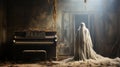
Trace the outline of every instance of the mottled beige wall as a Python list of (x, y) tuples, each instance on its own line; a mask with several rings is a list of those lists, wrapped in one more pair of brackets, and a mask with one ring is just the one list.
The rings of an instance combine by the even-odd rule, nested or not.
[(111, 57), (112, 53), (113, 46), (115, 45), (117, 38), (119, 35), (117, 33), (119, 32), (118, 27), (118, 23), (119, 23), (118, 19), (118, 15), (115, 14), (117, 13), (111, 12), (110, 13), (106, 13), (101, 15), (100, 14), (96, 14), (95, 17), (94, 27), (95, 29), (95, 37), (96, 45), (95, 43), (96, 50), (98, 53), (104, 56), (108, 56)]

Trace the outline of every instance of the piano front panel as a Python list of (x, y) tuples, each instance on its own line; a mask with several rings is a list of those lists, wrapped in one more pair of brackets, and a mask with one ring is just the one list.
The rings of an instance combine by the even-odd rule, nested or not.
[[(25, 33), (23, 35), (22, 33), (24, 32), (20, 33), (22, 32), (17, 32), (17, 34), (20, 34), (18, 35), (15, 34), (13, 38), (13, 46), (14, 50), (22, 54), (22, 51), (25, 50), (46, 50), (47, 52), (47, 58), (50, 59), (55, 59), (56, 57), (56, 40), (57, 42), (56, 37), (56, 32), (47, 32), (43, 33), (43, 31), (42, 33), (38, 31), (36, 35), (35, 33), (37, 31), (31, 31), (35, 34), (35, 38), (34, 35), (30, 36), (31, 35), (29, 31), (29, 35)], [(43, 37), (41, 37), (42, 35), (43, 34)], [(38, 37), (36, 36), (39, 35)]]

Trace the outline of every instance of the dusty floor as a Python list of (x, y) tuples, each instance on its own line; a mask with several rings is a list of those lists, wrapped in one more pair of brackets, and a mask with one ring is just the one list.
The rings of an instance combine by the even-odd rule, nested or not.
[(86, 61), (74, 61), (66, 62), (64, 61), (68, 60), (72, 58), (69, 58), (65, 60), (51, 61), (43, 61), (29, 62), (20, 62), (22, 61), (16, 62), (8, 62), (0, 63), (0, 67), (120, 67), (120, 58), (117, 58), (113, 59), (107, 58), (96, 60), (92, 60), (90, 59)]

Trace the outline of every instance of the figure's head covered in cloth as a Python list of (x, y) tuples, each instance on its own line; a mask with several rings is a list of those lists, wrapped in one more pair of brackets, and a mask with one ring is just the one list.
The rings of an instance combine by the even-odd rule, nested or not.
[(86, 27), (85, 23), (83, 21), (81, 24), (81, 27)]
[(84, 22), (81, 22), (80, 26), (79, 26), (78, 30), (80, 30), (80, 28), (84, 28), (82, 27), (86, 28), (86, 26)]

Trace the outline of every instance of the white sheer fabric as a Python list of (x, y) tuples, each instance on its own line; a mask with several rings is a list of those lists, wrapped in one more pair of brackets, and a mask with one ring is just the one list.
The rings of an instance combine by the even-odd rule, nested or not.
[(74, 49), (74, 59), (77, 60), (81, 60), (94, 59), (100, 58), (103, 57), (97, 54), (96, 53), (93, 49), (93, 45), (90, 34), (89, 30), (87, 29), (85, 23), (81, 23), (81, 24), (78, 29), (76, 37), (75, 49), (74, 47), (75, 51)]

